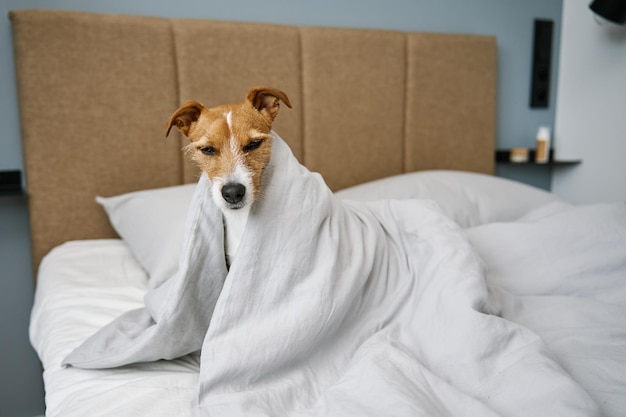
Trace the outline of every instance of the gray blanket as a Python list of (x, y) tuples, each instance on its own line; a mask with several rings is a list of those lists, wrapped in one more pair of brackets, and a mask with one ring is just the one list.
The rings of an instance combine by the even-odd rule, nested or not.
[(191, 205), (178, 274), (145, 296), (145, 308), (126, 313), (91, 337), (69, 355), (64, 364), (85, 368), (118, 367), (129, 363), (178, 357), (201, 349), (201, 367), (197, 397), (191, 406), (196, 416), (540, 416), (592, 416), (600, 414), (590, 397), (552, 360), (542, 341), (531, 331), (493, 315), (481, 262), (457, 225), (429, 201), (384, 201), (368, 204), (336, 200), (319, 175), (302, 168), (281, 138), (274, 137), (272, 158), (263, 178), (263, 196), (252, 209), (238, 253), (229, 271), (224, 262), (222, 217), (212, 202), (208, 177), (202, 177)]

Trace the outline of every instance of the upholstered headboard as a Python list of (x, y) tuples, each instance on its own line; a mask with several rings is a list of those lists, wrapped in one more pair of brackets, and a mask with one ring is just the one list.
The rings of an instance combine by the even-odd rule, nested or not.
[(496, 38), (485, 36), (288, 26), (187, 19), (171, 19), (58, 11), (24, 10), (11, 13), (35, 267), (52, 247), (68, 240), (116, 236), (103, 211), (94, 201), (95, 195), (110, 196), (134, 190), (161, 187), (195, 181), (198, 174), (182, 153), (183, 137), (164, 138), (165, 123), (172, 112), (184, 101), (194, 98), (208, 106), (241, 100), (252, 85), (267, 85), (286, 91), (294, 108), (280, 113), (273, 128), (289, 143), (297, 157), (311, 170), (320, 172), (333, 190), (378, 178), (423, 169), (458, 169), (492, 174), (494, 162), (496, 59)]

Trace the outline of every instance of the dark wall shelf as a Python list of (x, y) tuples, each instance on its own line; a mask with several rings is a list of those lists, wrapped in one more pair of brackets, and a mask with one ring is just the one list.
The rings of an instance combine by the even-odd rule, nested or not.
[(539, 165), (562, 166), (569, 166), (576, 165), (582, 163), (582, 160), (554, 160), (554, 151), (552, 148), (549, 153), (549, 157), (548, 162), (544, 163), (535, 162), (535, 154), (536, 154), (534, 150), (529, 150), (529, 157), (527, 161), (521, 162), (514, 162), (510, 160), (510, 150), (496, 150), (495, 157), (495, 161), (498, 163), (504, 163), (516, 165)]
[(19, 196), (24, 195), (24, 191), (22, 187), (22, 178), (21, 171), (17, 170), (7, 170), (3, 171), (0, 171), (0, 196)]

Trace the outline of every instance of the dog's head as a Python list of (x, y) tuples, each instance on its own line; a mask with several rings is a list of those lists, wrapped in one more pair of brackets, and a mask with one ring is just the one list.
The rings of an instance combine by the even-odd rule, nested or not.
[(281, 90), (265, 87), (255, 87), (248, 92), (244, 102), (208, 108), (196, 101), (188, 101), (172, 114), (167, 124), (166, 137), (174, 124), (190, 141), (188, 148), (192, 158), (209, 177), (212, 183), (213, 197), (217, 205), (223, 209), (237, 209), (253, 204), (260, 192), (260, 183), (262, 172), (269, 162), (271, 154), (271, 130), (272, 124), (279, 111), (281, 101), (291, 108), (288, 97)]

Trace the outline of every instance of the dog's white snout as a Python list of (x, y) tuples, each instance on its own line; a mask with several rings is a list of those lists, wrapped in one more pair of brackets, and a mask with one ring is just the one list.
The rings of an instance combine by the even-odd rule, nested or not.
[(235, 205), (241, 202), (245, 196), (246, 192), (246, 187), (239, 183), (230, 183), (226, 184), (222, 187), (221, 194), (224, 199), (228, 204)]

